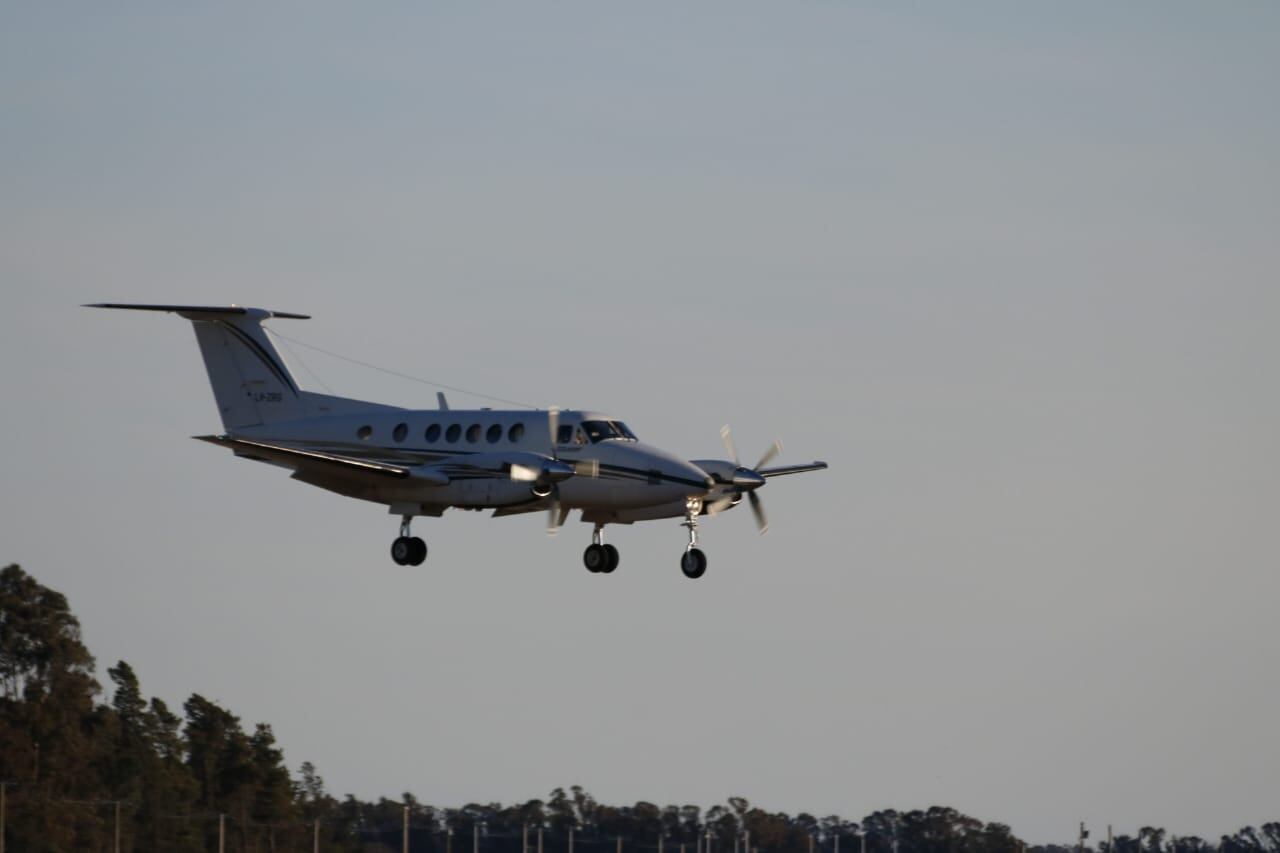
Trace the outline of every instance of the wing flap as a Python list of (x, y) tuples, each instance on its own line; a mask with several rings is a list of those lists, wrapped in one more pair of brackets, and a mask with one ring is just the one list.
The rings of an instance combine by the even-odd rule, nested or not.
[(411, 468), (364, 460), (311, 450), (304, 450), (274, 443), (222, 436), (195, 436), (199, 440), (232, 449), (237, 455), (282, 464), (297, 470), (323, 470), (393, 479), (413, 479), (436, 485), (446, 485), (450, 479), (443, 473), (426, 468)]

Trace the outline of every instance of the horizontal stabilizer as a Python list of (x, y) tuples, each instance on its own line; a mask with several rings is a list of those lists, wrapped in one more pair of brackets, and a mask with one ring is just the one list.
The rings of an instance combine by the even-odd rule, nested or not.
[(235, 305), (225, 306), (201, 306), (179, 305), (112, 303), (85, 304), (84, 307), (167, 312), (177, 313), (189, 319), (205, 319), (218, 315), (229, 316), (253, 314), (263, 318), (311, 319), (310, 315), (244, 307)]

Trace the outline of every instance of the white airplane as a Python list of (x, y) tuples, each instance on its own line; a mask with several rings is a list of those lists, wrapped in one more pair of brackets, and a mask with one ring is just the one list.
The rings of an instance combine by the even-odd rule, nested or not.
[(608, 415), (589, 411), (453, 410), (440, 392), (438, 410), (413, 410), (301, 390), (265, 332), (262, 322), (271, 318), (310, 319), (305, 315), (253, 308), (103, 303), (84, 307), (172, 312), (192, 321), (225, 432), (195, 438), (228, 448), (237, 456), (290, 469), (294, 479), (343, 495), (387, 505), (402, 521), (390, 552), (397, 565), (420, 565), (426, 558), (428, 546), (409, 529), (415, 516), (441, 516), (446, 509), (492, 510), (495, 517), (539, 511), (549, 512), (548, 532), (556, 532), (574, 508), (595, 528), (582, 560), (591, 573), (611, 573), (619, 564), (618, 549), (604, 542), (604, 525), (682, 517), (689, 539), (679, 565), (688, 578), (702, 577), (708, 559), (697, 546), (699, 517), (728, 510), (747, 498), (761, 532), (768, 527), (757, 491), (769, 478), (827, 468), (824, 462), (764, 468), (782, 448), (776, 441), (752, 469), (740, 465), (728, 426), (720, 431), (731, 460), (686, 460), (641, 442), (626, 424)]

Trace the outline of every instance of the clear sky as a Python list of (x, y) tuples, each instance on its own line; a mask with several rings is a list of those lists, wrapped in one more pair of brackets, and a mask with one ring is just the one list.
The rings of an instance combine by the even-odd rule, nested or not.
[[(1278, 556), (1280, 299), (1280, 6), (1268, 3), (550, 3), (7, 4), (0, 14), (0, 287), (3, 291), (0, 554), (68, 595), (102, 667), (128, 659), (150, 692), (178, 705), (194, 690), (276, 730), (292, 767), (310, 759), (337, 793), (396, 796), (407, 789), (435, 805), (540, 797), (557, 785), (581, 784), (605, 802), (715, 803), (738, 794), (765, 808), (859, 817), (875, 809), (950, 805), (1039, 841), (1071, 839), (1077, 821), (1211, 836), (1280, 816)], [(722, 455), (716, 431), (729, 421), (746, 458), (781, 436), (784, 462), (827, 459), (830, 471), (772, 482), (763, 494), (774, 528), (761, 539), (743, 510), (704, 525), (709, 574), (691, 583), (677, 569), (685, 534), (674, 520), (611, 530), (623, 563), (613, 576), (589, 576), (580, 563), (591, 528), (575, 522), (549, 540), (538, 516), (499, 520), (459, 512), (417, 523), (432, 557), (417, 570), (389, 562), (395, 518), (188, 439), (219, 427), (189, 324), (172, 317), (91, 312), (76, 305), (98, 300), (251, 304), (316, 316), (277, 324), (290, 337), (419, 376), (519, 400), (612, 411), (650, 442), (692, 458)], [(296, 349), (335, 393), (432, 407), (434, 390)]]

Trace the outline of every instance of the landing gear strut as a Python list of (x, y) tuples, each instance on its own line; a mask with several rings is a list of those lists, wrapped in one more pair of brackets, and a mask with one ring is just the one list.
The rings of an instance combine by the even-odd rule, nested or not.
[(620, 556), (617, 548), (603, 542), (603, 524), (596, 524), (592, 534), (592, 544), (588, 546), (584, 552), (583, 559), (584, 564), (591, 573), (611, 573), (616, 569), (620, 561)]
[(707, 566), (707, 559), (705, 555), (697, 546), (697, 539), (698, 517), (702, 510), (702, 501), (698, 498), (689, 498), (686, 502), (685, 521), (681, 524), (689, 530), (689, 541), (685, 553), (681, 558), (681, 569), (684, 575), (691, 579), (699, 578), (705, 573)]
[(391, 555), (394, 562), (400, 565), (420, 565), (426, 560), (428, 549), (426, 543), (420, 538), (410, 536), (410, 527), (413, 515), (403, 515), (400, 527), (400, 536), (394, 540), (391, 549)]

